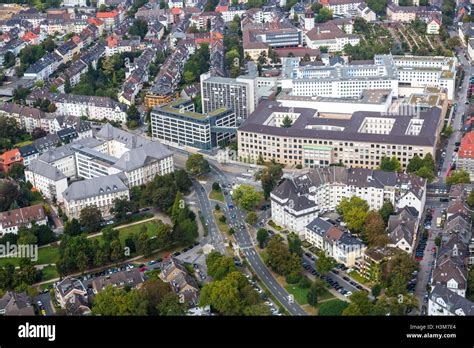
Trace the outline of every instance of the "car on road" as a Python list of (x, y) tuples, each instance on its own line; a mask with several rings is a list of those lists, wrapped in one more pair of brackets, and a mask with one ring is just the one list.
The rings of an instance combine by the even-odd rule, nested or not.
[(141, 267), (140, 269), (139, 267), (139, 272), (143, 272), (149, 269), (146, 267)]
[(42, 316), (46, 316), (47, 315), (45, 309), (41, 309), (41, 314)]
[(333, 270), (330, 271), (335, 274), (339, 274), (339, 271), (333, 269)]
[(43, 306), (42, 301), (38, 300), (37, 303), (38, 307), (42, 307)]
[(350, 278), (346, 276), (343, 277), (344, 280), (349, 282), (350, 280)]

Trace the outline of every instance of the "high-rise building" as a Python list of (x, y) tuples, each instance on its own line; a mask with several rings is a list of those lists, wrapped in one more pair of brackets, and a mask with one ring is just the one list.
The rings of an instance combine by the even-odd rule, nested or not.
[(245, 120), (255, 109), (258, 102), (257, 97), (257, 90), (256, 81), (253, 76), (242, 76), (235, 78), (228, 78), (213, 76), (208, 73), (201, 75), (201, 89), (202, 107), (203, 113), (208, 113), (220, 108), (228, 108), (234, 110), (238, 122)]

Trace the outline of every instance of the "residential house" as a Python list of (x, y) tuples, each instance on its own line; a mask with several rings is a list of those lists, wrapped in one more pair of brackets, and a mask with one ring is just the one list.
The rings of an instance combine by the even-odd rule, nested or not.
[(419, 220), (419, 213), (414, 207), (406, 206), (395, 214), (390, 216), (389, 218), (387, 230), (390, 241), (388, 245), (390, 247), (396, 247), (410, 254), (411, 254), (415, 246)]
[(428, 316), (474, 316), (474, 303), (473, 303), (456, 293), (441, 285), (435, 286), (430, 294), (428, 302)]
[(86, 288), (80, 279), (75, 278), (71, 277), (67, 277), (60, 281), (54, 284), (55, 297), (58, 303), (62, 308), (67, 309), (72, 306), (76, 314), (78, 310), (79, 311), (84, 314), (89, 313), (90, 309), (88, 302), (88, 297)]
[(143, 273), (136, 269), (132, 269), (114, 273), (107, 275), (98, 277), (93, 279), (92, 284), (92, 289), (95, 295), (103, 290), (108, 286), (111, 286), (118, 289), (129, 288), (139, 288), (143, 284), (144, 280)]
[(19, 228), (23, 226), (29, 228), (33, 222), (39, 225), (47, 225), (48, 219), (42, 204), (38, 204), (32, 206), (21, 208), (11, 210), (0, 213), (0, 235), (2, 236), (7, 233), (12, 233), (16, 234)]
[(163, 281), (170, 284), (175, 292), (178, 294), (180, 303), (187, 303), (191, 307), (195, 307), (197, 304), (199, 293), (199, 287), (195, 279), (188, 274), (186, 268), (182, 265), (180, 261), (171, 256), (163, 261), (160, 277)]
[(26, 292), (18, 293), (14, 291), (7, 291), (0, 299), (0, 315), (9, 316), (33, 316), (35, 315), (32, 299)]
[(21, 164), (23, 163), (23, 159), (19, 150), (20, 149), (13, 149), (7, 151), (0, 155), (0, 173), (8, 173), (9, 169), (14, 163), (18, 163)]

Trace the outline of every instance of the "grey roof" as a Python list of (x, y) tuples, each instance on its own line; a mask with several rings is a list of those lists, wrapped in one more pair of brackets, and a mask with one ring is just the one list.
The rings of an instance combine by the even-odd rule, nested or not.
[(55, 133), (56, 134), (48, 134), (45, 136), (41, 138), (34, 140), (34, 144), (35, 146), (40, 152), (56, 146), (56, 145), (61, 144), (61, 140), (59, 136)]
[(430, 295), (431, 301), (438, 303), (436, 299), (441, 298), (446, 305), (446, 309), (451, 313), (456, 314), (462, 311), (462, 314), (457, 314), (462, 315), (474, 316), (474, 303), (452, 291), (451, 291), (444, 286), (439, 285), (434, 287), (434, 288)]
[(33, 144), (30, 144), (23, 146), (20, 148), (19, 149), (22, 158), (36, 154), (38, 154), (38, 150), (36, 148)]
[(318, 217), (306, 226), (309, 229), (322, 237), (324, 237), (324, 236), (327, 232), (333, 225), (327, 221), (322, 219)]
[(114, 167), (120, 169), (124, 171), (130, 171), (141, 167), (147, 164), (167, 157), (172, 156), (172, 152), (160, 143), (155, 141), (153, 141), (136, 148), (131, 149), (130, 151), (126, 153), (115, 163)]
[(73, 182), (63, 194), (65, 200), (68, 201), (79, 200), (102, 195), (119, 192), (128, 191), (128, 187), (124, 183), (120, 177), (122, 176), (117, 175), (112, 175), (93, 178), (91, 179)]
[[(239, 129), (239, 132), (252, 132), (270, 135), (300, 138), (325, 139), (337, 141), (361, 141), (375, 143), (381, 143), (410, 145), (433, 146), (436, 141), (438, 124), (441, 116), (441, 109), (434, 107), (420, 113), (420, 119), (423, 120), (423, 124), (418, 135), (407, 135), (407, 131), (412, 118), (405, 115), (386, 115), (382, 113), (361, 111), (355, 112), (350, 119), (336, 119), (316, 117), (317, 110), (306, 108), (294, 107), (296, 108), (283, 107), (280, 103), (269, 100), (265, 100), (260, 103), (256, 109), (243, 124)], [(366, 117), (389, 118), (396, 119), (389, 134), (381, 134), (363, 133), (359, 131)], [(289, 112), (290, 109), (299, 116), (290, 128), (279, 127), (265, 124), (268, 118), (275, 112)], [(344, 130), (310, 129), (311, 126), (333, 126), (342, 127)]]
[(107, 122), (96, 135), (97, 138), (107, 140), (115, 140), (125, 144), (128, 149), (132, 149), (144, 145), (150, 141), (144, 138), (134, 134), (130, 133), (118, 128), (114, 127)]
[(30, 296), (25, 292), (19, 293), (12, 291), (7, 291), (0, 299), (0, 310), (4, 310), (6, 316), (12, 316), (25, 315), (34, 316), (34, 309), (32, 305), (32, 300)]
[(30, 171), (34, 173), (55, 181), (61, 180), (66, 178), (64, 174), (55, 167), (47, 163), (41, 161), (37, 159), (33, 159), (25, 170), (26, 171)]
[(418, 212), (415, 208), (405, 207), (399, 211), (396, 215), (391, 215), (389, 218), (387, 230), (389, 234), (390, 239), (393, 244), (397, 244), (401, 240), (404, 238), (408, 243), (410, 245), (412, 245), (414, 240), (416, 231), (415, 228), (417, 221)]
[(69, 145), (65, 145), (60, 147), (54, 148), (48, 151), (41, 155), (38, 159), (43, 162), (48, 163), (52, 163), (56, 161), (69, 156), (73, 156), (74, 154)]

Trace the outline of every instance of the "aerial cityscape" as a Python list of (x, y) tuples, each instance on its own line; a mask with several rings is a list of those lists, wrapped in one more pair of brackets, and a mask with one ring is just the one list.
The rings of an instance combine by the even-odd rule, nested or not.
[(413, 316), (474, 316), (474, 95), (474, 4), (465, 0), (3, 0), (0, 7), (0, 316)]

